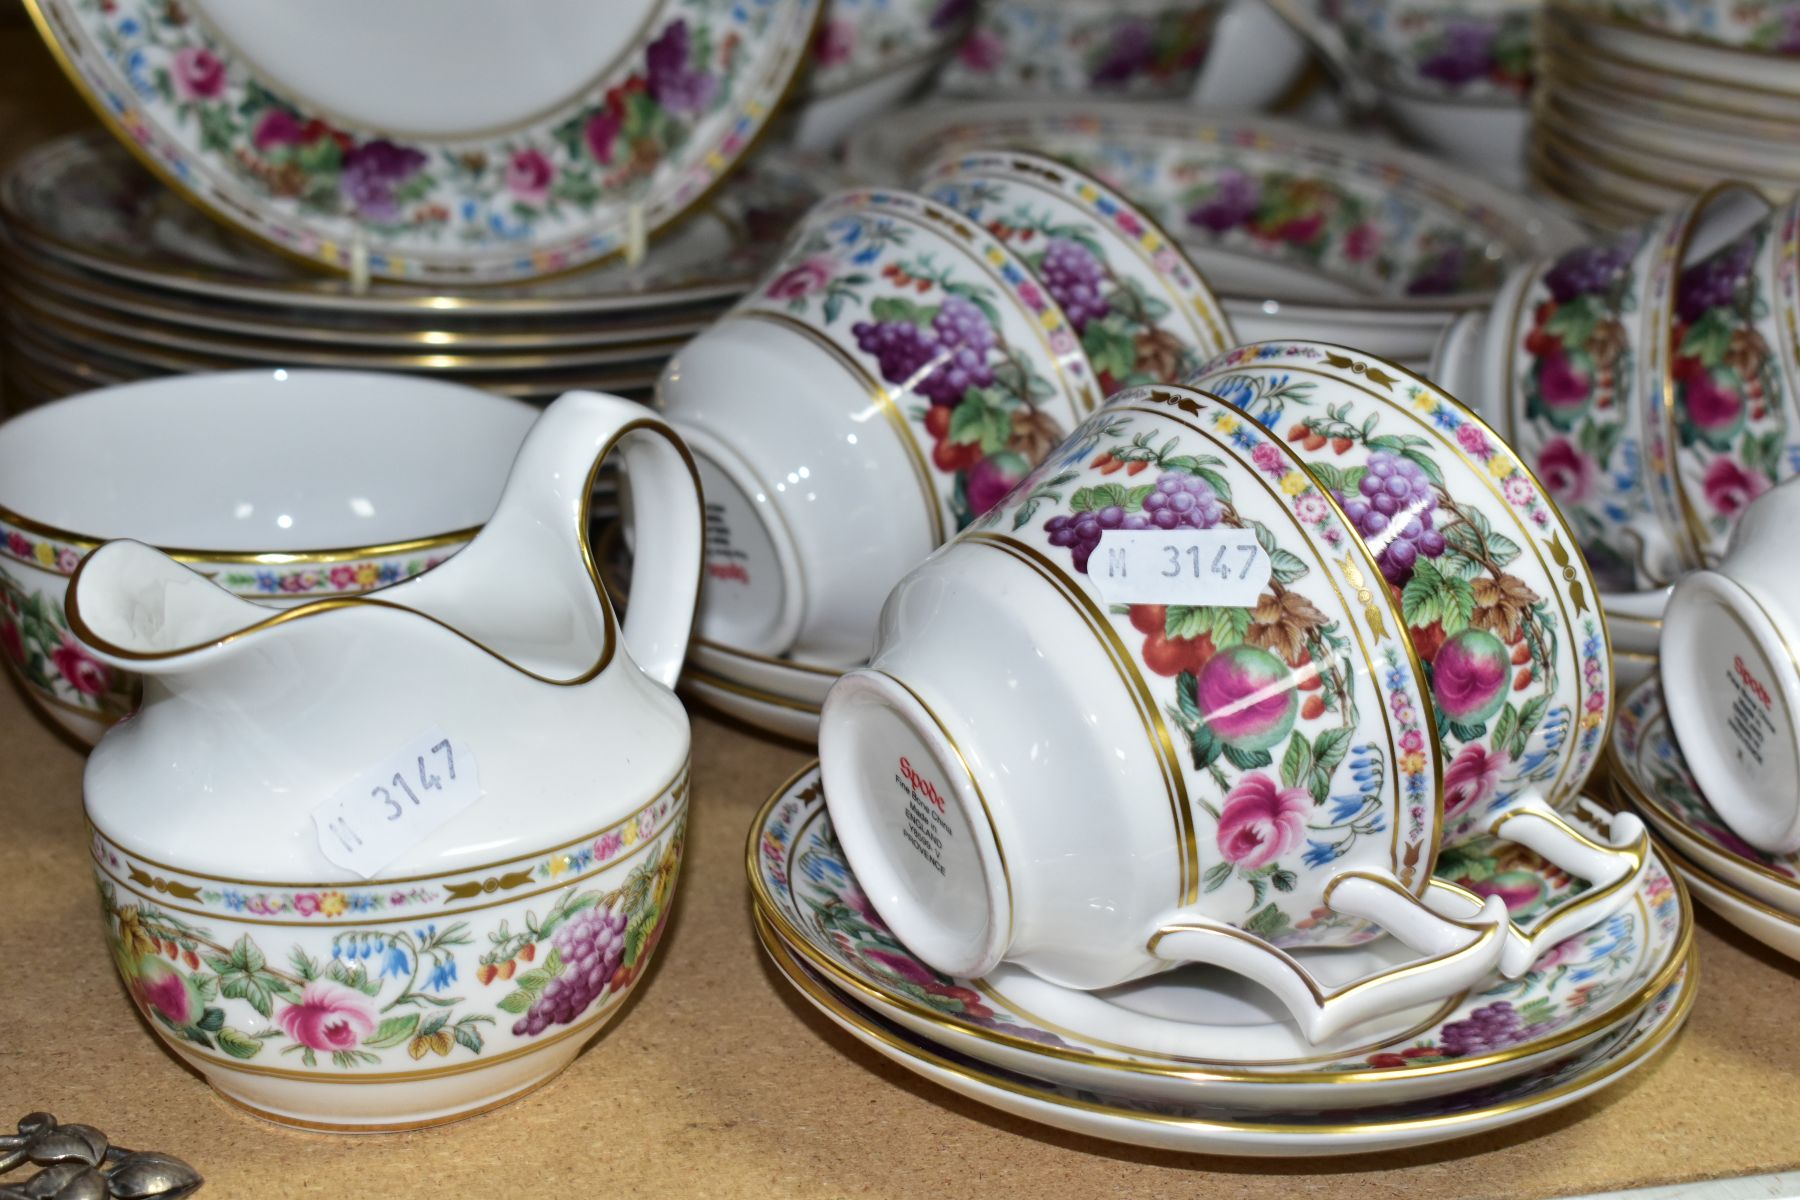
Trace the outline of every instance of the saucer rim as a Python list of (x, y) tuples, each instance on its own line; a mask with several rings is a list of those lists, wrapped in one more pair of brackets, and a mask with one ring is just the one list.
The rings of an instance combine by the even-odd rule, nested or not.
[(780, 784), (761, 805), (750, 823), (744, 854), (754, 916), (769, 920), (780, 941), (850, 995), (865, 995), (906, 1010), (935, 1027), (953, 1028), (956, 1034), (1004, 1045), (1013, 1049), (1105, 1069), (1200, 1082), (1267, 1084), (1288, 1082), (1362, 1084), (1377, 1081), (1406, 1080), (1468, 1071), (1542, 1053), (1578, 1040), (1638, 1014), (1679, 975), (1694, 946), (1695, 912), (1684, 878), (1665, 854), (1660, 856), (1675, 890), (1680, 910), (1674, 950), (1643, 986), (1615, 1007), (1543, 1039), (1512, 1046), (1484, 1055), (1410, 1067), (1348, 1071), (1241, 1071), (1225, 1067), (1136, 1062), (1089, 1051), (1056, 1047), (996, 1030), (959, 1023), (909, 997), (881, 993), (819, 953), (766, 892), (759, 869), (762, 834), (775, 807), (795, 790), (800, 781), (820, 771), (816, 758)]
[[(1261, 1134), (1307, 1141), (1349, 1135), (1373, 1136), (1443, 1130), (1531, 1109), (1593, 1088), (1656, 1058), (1673, 1043), (1691, 1013), (1701, 972), (1696, 947), (1690, 945), (1673, 959), (1679, 968), (1656, 994), (1670, 986), (1680, 987), (1673, 1007), (1641, 1044), (1609, 1057), (1606, 1051), (1598, 1051), (1593, 1068), (1553, 1087), (1498, 1104), (1458, 1113), (1384, 1121), (1298, 1125), (1263, 1121), (1229, 1121), (1147, 1112), (1069, 1096), (1047, 1095), (1019, 1083), (991, 1076), (977, 1065), (965, 1066), (940, 1057), (929, 1045), (907, 1045), (901, 1036), (868, 1023), (826, 984), (796, 976), (786, 966), (796, 961), (760, 911), (755, 914), (759, 942), (783, 979), (834, 1023), (882, 1042), (907, 1064), (918, 1063), (976, 1084), (984, 1090), (1005, 1092), (1034, 1104), (1073, 1110), (1138, 1125), (1232, 1134)], [(1615, 1022), (1620, 1029), (1643, 1019), (1643, 1007)]]

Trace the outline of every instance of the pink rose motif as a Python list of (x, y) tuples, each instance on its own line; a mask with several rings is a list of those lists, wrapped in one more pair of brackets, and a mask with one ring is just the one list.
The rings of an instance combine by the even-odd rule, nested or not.
[(1487, 802), (1497, 791), (1501, 774), (1508, 760), (1503, 756), (1475, 743), (1463, 747), (1445, 772), (1444, 783), (1447, 816), (1455, 816)]
[(1271, 442), (1261, 442), (1253, 448), (1252, 457), (1255, 465), (1264, 472), (1278, 477), (1286, 473), (1287, 463), (1281, 454)]
[(177, 52), (172, 59), (173, 75), (181, 93), (189, 99), (210, 99), (218, 97), (224, 91), (225, 77), (225, 64), (206, 48), (190, 47)]
[(316, 893), (297, 893), (294, 898), (293, 905), (295, 911), (304, 916), (314, 916), (320, 911), (320, 901)]
[(57, 554), (57, 564), (58, 570), (64, 573), (72, 573), (82, 560), (80, 552), (71, 547), (62, 547)]
[(1541, 362), (1539, 376), (1540, 393), (1545, 404), (1555, 409), (1575, 409), (1586, 403), (1592, 394), (1592, 379), (1580, 371), (1559, 345), (1544, 356)]
[(595, 856), (598, 861), (606, 861), (617, 855), (623, 848), (623, 838), (619, 832), (615, 831), (607, 834), (597, 840), (594, 847)]
[[(1128, 212), (1119, 212), (1115, 218), (1115, 224), (1121, 231), (1130, 236), (1135, 237), (1141, 236), (1144, 232), (1145, 228), (1135, 215)], [(1159, 255), (1158, 262), (1163, 261), (1165, 256)], [(1173, 254), (1166, 254), (1166, 258), (1173, 259)]]
[(1491, 455), (1492, 449), (1484, 432), (1472, 423), (1465, 423), (1456, 430), (1457, 440), (1462, 449), (1474, 457), (1485, 459)]
[(1539, 454), (1538, 473), (1553, 498), (1564, 504), (1579, 504), (1590, 494), (1595, 478), (1595, 468), (1591, 459), (1575, 447), (1568, 439), (1557, 437), (1545, 444)]
[(1687, 374), (1682, 391), (1682, 404), (1685, 416), (1698, 430), (1728, 439), (1743, 418), (1745, 409), (1744, 400), (1734, 388), (1720, 384), (1713, 372), (1698, 368)]
[(1311, 493), (1300, 496), (1295, 503), (1295, 511), (1302, 521), (1309, 524), (1321, 521), (1327, 517), (1329, 511), (1324, 497)]
[(1353, 262), (1366, 261), (1378, 251), (1381, 243), (1381, 233), (1373, 224), (1363, 223), (1350, 230), (1345, 237), (1344, 252), (1347, 259)]
[(252, 134), (252, 142), (257, 149), (265, 152), (276, 147), (301, 144), (305, 140), (306, 128), (293, 114), (283, 109), (274, 108), (266, 111), (258, 120)]
[(1597, 691), (1588, 696), (1585, 705), (1587, 711), (1596, 713), (1602, 711), (1605, 706), (1606, 698), (1603, 692)]
[(508, 162), (505, 177), (506, 187), (516, 199), (528, 204), (538, 204), (545, 200), (555, 175), (555, 168), (547, 156), (535, 148), (517, 150)]
[(304, 987), (299, 1002), (289, 1005), (276, 1014), (276, 1021), (290, 1037), (310, 1049), (328, 1052), (352, 1049), (374, 1030), (376, 1022), (369, 1000), (359, 991), (325, 980), (314, 980)]
[(12, 554), (21, 558), (32, 558), (32, 547), (31, 542), (17, 532), (9, 532), (7, 540), (7, 547)]
[(66, 682), (77, 691), (88, 696), (101, 696), (109, 690), (111, 683), (110, 669), (94, 658), (68, 634), (64, 634), (63, 642), (50, 653), (53, 663)]
[(354, 566), (341, 565), (332, 568), (329, 573), (330, 583), (338, 590), (344, 590), (354, 587), (357, 582), (357, 572)]
[(996, 34), (986, 29), (974, 31), (960, 46), (957, 53), (958, 61), (965, 67), (976, 72), (991, 72), (998, 68), (1005, 59), (1005, 42)]
[(814, 49), (814, 61), (821, 66), (833, 66), (849, 61), (855, 51), (856, 31), (854, 22), (840, 18), (827, 20), (822, 24)]
[(1718, 513), (1727, 516), (1736, 515), (1767, 488), (1766, 482), (1759, 476), (1745, 470), (1730, 458), (1718, 458), (1708, 469), (1703, 480), (1703, 489), (1707, 500)]
[(864, 956), (892, 975), (922, 986), (938, 983), (936, 976), (920, 962), (903, 952), (896, 952), (871, 947), (863, 951)]
[(153, 958), (147, 958), (142, 961), (139, 975), (132, 983), (132, 990), (141, 1004), (161, 1015), (174, 1025), (187, 1026), (199, 1018), (194, 996), (186, 981), (178, 971)]
[(1244, 777), (1229, 793), (1221, 812), (1217, 834), (1218, 845), (1227, 860), (1242, 868), (1253, 870), (1269, 863), (1298, 846), (1304, 838), (1307, 814), (1311, 806), (1310, 794), (1302, 788), (1281, 788), (1266, 774), (1255, 772)]
[(1424, 748), (1424, 738), (1422, 732), (1417, 729), (1408, 729), (1402, 736), (1400, 740), (1401, 749), (1405, 752), (1410, 753), (1421, 752)]
[(774, 299), (787, 300), (798, 299), (822, 290), (830, 284), (836, 273), (836, 261), (828, 254), (821, 253), (810, 256), (778, 275), (765, 289), (765, 294)]
[(27, 659), (20, 628), (17, 622), (9, 618), (0, 621), (0, 649), (3, 649), (7, 657), (19, 664), (23, 665)]

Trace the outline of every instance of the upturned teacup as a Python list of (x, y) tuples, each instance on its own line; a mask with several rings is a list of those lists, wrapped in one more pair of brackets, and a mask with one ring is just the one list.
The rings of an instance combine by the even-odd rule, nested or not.
[(1572, 532), (1536, 478), (1497, 434), (1453, 397), (1406, 369), (1345, 347), (1301, 341), (1236, 348), (1202, 370), (1190, 383), (1230, 401), (1284, 440), (1339, 505), (1376, 560), (1427, 679), (1444, 770), (1444, 847), (1453, 847), (1490, 834), (1521, 840), (1565, 870), (1607, 892), (1553, 918), (1554, 932), (1538, 936), (1540, 950), (1626, 901), (1649, 848), (1635, 817), (1615, 826), (1612, 846), (1601, 846), (1558, 815), (1575, 802), (1604, 748), (1612, 713), (1611, 649), (1596, 587)]
[(1731, 534), (1728, 550), (1716, 567), (1687, 574), (1674, 588), (1664, 615), (1660, 651), (1664, 698), (1671, 723), (1693, 775), (1707, 799), (1736, 834), (1760, 850), (1785, 855), (1800, 847), (1800, 654), (1800, 568), (1793, 551), (1793, 531), (1800, 518), (1800, 481), (1790, 480), (1761, 495), (1745, 509)]
[[(1157, 386), (1126, 390), (1083, 424), (1003, 502), (905, 577), (886, 602), (875, 658), (834, 685), (824, 705), (819, 750), (835, 829), (870, 898), (897, 936), (938, 971), (977, 978), (1005, 959), (1066, 986), (1095, 990), (1187, 961), (1219, 964), (1271, 987), (1313, 1039), (1410, 1003), (1455, 993), (1498, 967), (1509, 927), (1497, 903), (1470, 921), (1439, 917), (1425, 905), (1442, 826), (1442, 767), (1426, 679), (1376, 561), (1296, 455), (1237, 410), (1193, 388)], [(1181, 554), (1167, 603), (1119, 602), (1118, 531), (1216, 532), (1257, 595), (1219, 603), (1211, 548), (1187, 571)], [(1336, 990), (1324, 988), (1285, 950), (1366, 942), (1386, 929), (1421, 954), (1420, 960)]]
[(750, 296), (673, 358), (658, 385), (658, 401), (697, 455), (708, 501), (707, 573), (697, 631), (704, 639), (752, 653), (787, 655), (825, 665), (865, 662), (882, 599), (905, 570), (1002, 498), (1102, 397), (1078, 337), (1052, 294), (1004, 243), (952, 208), (907, 192), (862, 190), (842, 193), (818, 205), (800, 225), (780, 262)]
[(494, 507), (517, 447), (537, 414), (531, 406), (458, 385), (389, 374), (311, 370), (266, 369), (183, 376), (100, 389), (38, 407), (0, 425), (0, 654), (42, 712), (87, 744), (136, 707), (142, 682), (136, 674), (96, 660), (74, 637), (63, 609), (68, 581), (86, 555), (106, 540), (129, 537), (151, 544), (245, 599), (282, 607), (368, 592), (426, 571), (467, 545)]

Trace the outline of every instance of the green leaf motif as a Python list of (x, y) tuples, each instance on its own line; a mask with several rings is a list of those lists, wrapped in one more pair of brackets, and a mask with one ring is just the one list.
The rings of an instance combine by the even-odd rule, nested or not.
[(1288, 551), (1277, 548), (1270, 553), (1271, 577), (1277, 582), (1283, 585), (1289, 585), (1306, 575), (1310, 570), (1310, 566), (1298, 556)]
[(219, 1029), (216, 1035), (217, 1046), (233, 1058), (245, 1060), (255, 1057), (263, 1047), (264, 1042), (227, 1026)]
[(222, 1009), (215, 1007), (205, 1007), (199, 1020), (194, 1023), (196, 1027), (209, 1033), (215, 1033), (224, 1027), (224, 1013)]
[(1270, 939), (1289, 929), (1290, 921), (1286, 913), (1277, 904), (1271, 903), (1253, 913), (1244, 926), (1245, 932), (1264, 939)]
[(870, 315), (878, 322), (908, 323), (928, 327), (936, 313), (936, 308), (919, 305), (903, 298), (883, 297), (870, 302)]
[(1096, 372), (1104, 373), (1120, 378), (1130, 373), (1136, 365), (1136, 346), (1130, 334), (1111, 328), (1109, 321), (1089, 322), (1082, 335), (1082, 344)]
[(1280, 766), (1280, 778), (1283, 786), (1289, 788), (1301, 786), (1310, 777), (1314, 764), (1313, 749), (1304, 735), (1296, 730), (1291, 736)]
[(1203, 892), (1209, 893), (1216, 890), (1232, 877), (1233, 866), (1228, 862), (1220, 862), (1207, 870), (1203, 876)]
[(272, 1016), (273, 998), (269, 989), (263, 985), (257, 977), (238, 973), (220, 976), (220, 992), (227, 998), (244, 1000), (265, 1017)]
[(496, 1006), (503, 1011), (516, 1015), (524, 1014), (530, 1007), (533, 997), (525, 992), (516, 990), (509, 993), (498, 1001)]
[(382, 1020), (373, 1033), (364, 1040), (363, 1045), (378, 1049), (392, 1048), (403, 1044), (412, 1037), (419, 1023), (419, 1017), (416, 1013), (391, 1017)]
[(1254, 770), (1269, 766), (1273, 763), (1272, 755), (1266, 750), (1251, 751), (1228, 745), (1223, 750), (1224, 757), (1240, 770)]

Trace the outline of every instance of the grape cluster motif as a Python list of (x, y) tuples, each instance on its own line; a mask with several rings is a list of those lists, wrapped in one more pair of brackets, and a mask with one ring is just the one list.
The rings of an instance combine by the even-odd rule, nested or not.
[(1564, 254), (1544, 276), (1544, 285), (1557, 302), (1566, 302), (1583, 295), (1605, 292), (1613, 280), (1629, 263), (1634, 248), (1616, 244), (1581, 247)]
[(1075, 514), (1060, 514), (1049, 518), (1044, 527), (1051, 545), (1070, 549), (1076, 570), (1086, 574), (1090, 557), (1106, 529), (1142, 530), (1150, 528), (1171, 529), (1182, 528), (1205, 529), (1215, 526), (1223, 516), (1223, 506), (1207, 481), (1185, 472), (1167, 472), (1160, 475), (1151, 493), (1142, 502), (1142, 512), (1129, 512), (1118, 504)]
[(1078, 333), (1083, 331), (1089, 322), (1105, 316), (1111, 310), (1104, 293), (1105, 271), (1099, 260), (1082, 243), (1066, 238), (1050, 238), (1038, 267), (1039, 276)]
[(1685, 270), (1679, 278), (1677, 297), (1677, 312), (1683, 322), (1691, 325), (1712, 309), (1731, 306), (1742, 283), (1751, 273), (1758, 245), (1757, 237), (1751, 236), (1740, 240), (1720, 252)]
[(856, 323), (851, 329), (860, 349), (876, 357), (883, 378), (890, 383), (907, 384), (935, 404), (952, 406), (960, 402), (970, 389), (988, 386), (995, 379), (987, 357), (997, 343), (995, 332), (982, 310), (964, 297), (946, 294), (928, 328), (904, 319)]
[(563, 972), (550, 981), (511, 1030), (516, 1035), (536, 1036), (551, 1025), (568, 1025), (581, 1016), (611, 983), (623, 960), (627, 919), (623, 912), (609, 912), (593, 909), (567, 922), (553, 936), (552, 942), (563, 963)]
[(1418, 557), (1435, 558), (1443, 554), (1447, 546), (1443, 534), (1433, 527), (1435, 495), (1420, 465), (1386, 450), (1372, 453), (1354, 496), (1337, 495), (1347, 515), (1375, 554), (1384, 577), (1392, 584), (1403, 585), (1410, 579)]
[(1519, 1043), (1528, 1033), (1518, 1012), (1508, 1001), (1497, 1001), (1475, 1009), (1465, 1019), (1445, 1024), (1440, 1039), (1440, 1050), (1447, 1057), (1465, 1057), (1489, 1053)]

